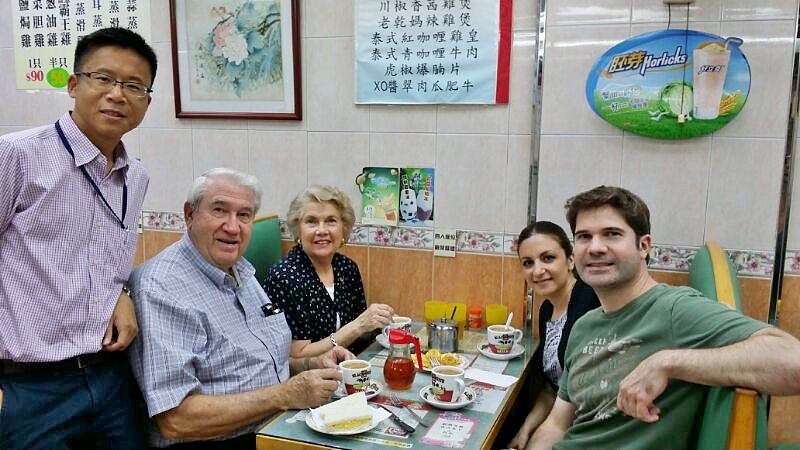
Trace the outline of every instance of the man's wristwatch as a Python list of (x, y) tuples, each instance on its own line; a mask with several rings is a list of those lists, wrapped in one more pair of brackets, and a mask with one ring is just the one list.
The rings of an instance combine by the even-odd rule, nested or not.
[(329, 338), (333, 346), (334, 347), (336, 347), (338, 345), (336, 340), (334, 332), (333, 334), (332, 332)]

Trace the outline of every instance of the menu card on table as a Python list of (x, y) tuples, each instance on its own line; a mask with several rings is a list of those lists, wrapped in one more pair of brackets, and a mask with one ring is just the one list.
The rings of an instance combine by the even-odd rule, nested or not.
[(428, 444), (446, 448), (463, 449), (466, 444), (477, 424), (478, 420), (474, 418), (467, 417), (460, 413), (456, 412), (447, 412), (440, 415), (420, 440), (420, 443)]

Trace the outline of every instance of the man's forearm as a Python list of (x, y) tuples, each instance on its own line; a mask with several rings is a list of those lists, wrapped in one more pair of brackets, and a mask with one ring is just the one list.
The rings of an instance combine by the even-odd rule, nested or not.
[(560, 441), (563, 437), (566, 431), (566, 430), (553, 424), (552, 421), (545, 420), (537, 429), (527, 447), (528, 450), (548, 450), (552, 449), (553, 445)]
[(288, 403), (283, 392), (282, 385), (277, 384), (245, 393), (224, 395), (210, 395), (196, 394), (187, 396), (179, 406), (156, 416), (155, 420), (162, 434), (166, 437), (192, 440), (211, 439), (225, 436), (287, 408)]
[(712, 386), (735, 386), (751, 388), (763, 393), (778, 395), (795, 395), (800, 393), (800, 342), (786, 333), (774, 328), (766, 328), (755, 333), (747, 339), (738, 343), (715, 349), (684, 349), (666, 350), (662, 352), (668, 376), (672, 378)]

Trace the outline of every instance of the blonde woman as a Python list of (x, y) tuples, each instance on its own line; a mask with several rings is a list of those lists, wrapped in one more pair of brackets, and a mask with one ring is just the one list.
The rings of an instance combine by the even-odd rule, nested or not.
[(386, 304), (373, 304), (367, 307), (360, 271), (356, 264), (337, 250), (344, 246), (354, 224), (355, 216), (349, 197), (336, 187), (313, 185), (307, 188), (293, 200), (287, 213), (287, 225), (296, 242), (286, 257), (269, 271), (263, 286), (272, 302), (283, 309), (292, 332), (292, 356), (315, 356), (323, 353), (338, 345), (349, 347), (355, 354), (367, 343), (372, 331), (381, 329), (390, 323), (394, 311)]

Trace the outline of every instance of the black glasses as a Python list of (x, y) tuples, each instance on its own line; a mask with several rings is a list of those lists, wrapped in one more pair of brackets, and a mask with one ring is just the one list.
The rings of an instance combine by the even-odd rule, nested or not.
[(107, 74), (100, 72), (75, 72), (75, 76), (85, 76), (97, 89), (110, 90), (117, 84), (121, 85), (122, 91), (126, 94), (138, 98), (144, 98), (154, 91), (142, 83), (131, 81), (124, 81), (118, 80)]

